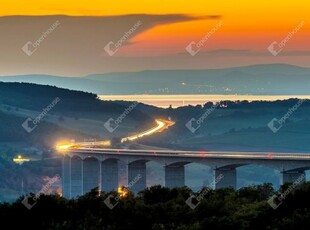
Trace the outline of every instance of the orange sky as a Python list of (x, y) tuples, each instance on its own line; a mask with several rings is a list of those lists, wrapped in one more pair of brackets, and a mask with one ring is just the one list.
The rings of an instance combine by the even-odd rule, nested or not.
[[(223, 15), (224, 26), (216, 33), (216, 43), (213, 42), (212, 48), (216, 49), (228, 45), (226, 48), (245, 48), (260, 49), (260, 45), (265, 48), (267, 42), (277, 39), (280, 39), (287, 35), (296, 25), (302, 21), (309, 22), (310, 14), (310, 0), (289, 1), (277, 0), (263, 0), (254, 2), (246, 0), (220, 0), (216, 1), (206, 0), (194, 0), (190, 1), (186, 0), (127, 0), (117, 1), (95, 0), (30, 0), (26, 1), (20, 0), (1, 0), (0, 15), (52, 15), (56, 14), (98, 16), (136, 14), (179, 14), (202, 15)], [(145, 50), (150, 46), (161, 46), (162, 50), (173, 52), (177, 50), (179, 46), (183, 46), (192, 40), (196, 40), (202, 37), (211, 29), (215, 22), (207, 20), (166, 25), (157, 27), (140, 35), (132, 40), (139, 41), (138, 49)], [(300, 32), (298, 38), (291, 42), (291, 49), (308, 48), (303, 40), (309, 40), (310, 28), (306, 23)], [(227, 36), (231, 36), (228, 41)]]
[[(176, 0), (123, 0), (119, 1), (93, 0), (1, 0), (0, 15), (4, 16), (21, 15), (58, 15), (81, 16), (108, 16), (138, 14), (178, 14), (191, 15), (197, 17), (202, 16), (218, 15), (222, 18), (194, 20), (158, 25), (141, 33), (134, 34), (129, 40), (130, 44), (125, 44), (114, 57), (127, 56), (162, 56), (177, 55), (181, 53), (186, 53), (185, 48), (191, 41), (198, 42), (220, 21), (224, 22), (222, 26), (209, 38), (200, 51), (223, 50), (244, 50), (256, 52), (257, 58), (250, 63), (261, 61), (259, 53), (267, 52), (267, 47), (274, 41), (281, 42), (299, 23), (304, 22), (304, 26), (290, 39), (285, 48), (285, 52), (291, 52), (289, 57), (284, 57), (283, 53), (275, 62), (284, 62), (305, 65), (308, 59), (310, 50), (310, 0), (289, 1), (277, 0), (262, 0), (253, 2), (248, 0)], [(308, 54), (297, 54), (302, 51)], [(271, 55), (269, 62), (273, 62)], [(225, 63), (230, 64), (230, 59)], [(296, 57), (291, 56), (293, 52)]]

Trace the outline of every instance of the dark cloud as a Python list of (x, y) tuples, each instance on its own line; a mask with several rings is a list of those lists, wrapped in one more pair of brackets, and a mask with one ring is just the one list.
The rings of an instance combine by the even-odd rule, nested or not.
[[(111, 41), (116, 42), (139, 21), (141, 24), (121, 45), (128, 45), (131, 39), (139, 34), (156, 26), (166, 24), (195, 20), (199, 20), (199, 17), (178, 14), (166, 15), (142, 15), (104, 16), (87, 16), (83, 17), (79, 16), (65, 16), (61, 15), (49, 16), (12, 16), (0, 17), (0, 32), (1, 36), (0, 51), (0, 65), (1, 71), (0, 75), (11, 74), (42, 73), (47, 73), (65, 75), (81, 75), (98, 72), (107, 72), (103, 67), (107, 57), (101, 57), (105, 46)], [(33, 54), (29, 57), (21, 49), (28, 41), (33, 43), (42, 37), (43, 33), (48, 31), (55, 22), (59, 22), (59, 25), (47, 36), (42, 41)], [(35, 50), (32, 46), (31, 51)]]

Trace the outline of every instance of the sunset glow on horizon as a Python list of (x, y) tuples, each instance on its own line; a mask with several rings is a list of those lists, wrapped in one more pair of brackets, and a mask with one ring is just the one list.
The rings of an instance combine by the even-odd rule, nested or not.
[[(194, 69), (221, 68), (257, 64), (280, 63), (309, 67), (310, 41), (310, 2), (306, 0), (296, 2), (275, 0), (276, 1), (263, 0), (256, 3), (243, 0), (229, 1), (230, 0), (212, 1), (194, 0), (190, 2), (184, 0), (158, 1), (123, 1), (119, 3), (111, 1), (91, 0), (86, 3), (84, 0), (47, 0), (43, 2), (38, 0), (27, 1), (27, 5), (20, 4), (21, 0), (3, 0), (0, 9), (0, 19), (10, 28), (16, 27), (13, 31), (18, 31), (19, 36), (29, 40), (34, 39), (50, 26), (47, 21), (60, 19), (61, 23), (56, 33), (49, 38), (51, 46), (45, 45), (46, 51), (41, 51), (45, 59), (39, 58), (28, 64), (24, 62), (23, 58), (14, 48), (28, 41), (18, 41), (9, 37), (14, 35), (3, 25), (3, 33), (7, 33), (6, 43), (12, 43), (12, 45), (3, 47), (11, 53), (13, 61), (21, 63), (22, 69), (11, 71), (4, 62), (3, 74), (45, 73), (69, 76), (84, 76), (88, 74), (126, 71), (139, 71), (149, 69)], [(131, 29), (137, 21), (141, 21), (141, 27), (134, 31), (121, 45), (115, 54), (111, 55), (107, 54), (103, 48), (110, 42), (116, 43), (125, 33)], [(276, 58), (266, 49), (275, 42), (280, 43), (287, 38), (284, 51)], [(199, 50), (200, 54), (196, 56), (196, 48), (194, 58), (189, 55), (187, 48), (192, 43), (198, 44), (203, 39), (209, 36)], [(50, 53), (55, 51), (54, 47), (65, 53), (63, 60), (53, 56), (47, 57)], [(82, 59), (75, 60), (76, 49), (80, 51), (80, 57), (86, 57), (81, 69)], [(43, 68), (44, 64), (50, 67), (51, 63), (57, 63), (57, 74), (52, 68)], [(30, 16), (21, 21), (18, 16)], [(64, 46), (64, 40), (74, 41)], [(222, 23), (220, 27), (216, 28), (219, 23)], [(29, 29), (20, 29), (19, 26)], [(29, 28), (34, 31), (32, 35)], [(274, 48), (280, 50), (278, 46)]]

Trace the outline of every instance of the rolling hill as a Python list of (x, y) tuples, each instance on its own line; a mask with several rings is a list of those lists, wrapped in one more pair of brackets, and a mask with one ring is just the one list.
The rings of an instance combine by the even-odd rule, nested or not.
[(310, 88), (310, 69), (301, 67), (283, 64), (271, 64), (267, 65), (259, 65), (221, 69), (195, 70), (159, 70), (153, 71), (149, 70), (140, 72), (120, 73), (96, 74), (83, 77), (65, 77), (42, 75), (4, 76), (0, 77), (0, 81), (9, 82), (24, 82), (48, 85), (105, 95), (114, 94), (126, 95), (127, 94), (225, 94), (278, 95), (308, 95)]

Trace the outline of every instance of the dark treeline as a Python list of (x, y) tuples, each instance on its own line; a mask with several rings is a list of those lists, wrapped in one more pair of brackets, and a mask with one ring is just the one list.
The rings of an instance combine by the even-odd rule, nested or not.
[[(268, 108), (272, 108), (283, 107), (287, 108), (292, 107), (299, 104), (305, 106), (310, 106), (310, 100), (304, 100), (295, 98), (291, 98), (291, 99), (284, 100), (268, 101), (249, 101), (245, 100), (241, 101), (237, 100), (238, 101), (231, 101), (225, 100), (227, 101), (220, 101), (218, 104), (220, 109), (221, 108), (242, 109), (249, 109)], [(214, 104), (210, 102), (209, 102), (204, 105), (204, 108), (209, 108)]]
[(255, 101), (241, 100), (243, 101), (238, 100), (234, 101), (230, 100), (221, 101), (213, 103), (214, 102), (207, 102), (203, 105), (192, 106), (182, 107), (175, 110), (183, 110), (188, 108), (197, 109), (207, 109), (212, 107), (213, 105), (217, 109), (257, 109), (264, 108), (268, 109), (268, 108), (272, 109), (277, 108), (284, 108), (286, 109), (292, 107), (296, 105), (298, 106), (302, 105), (304, 107), (309, 107), (310, 105), (310, 100), (306, 99), (291, 98), (291, 99), (284, 100), (268, 101)]
[(240, 189), (236, 191), (232, 189), (204, 190), (204, 198), (198, 203), (193, 201), (195, 208), (190, 208), (186, 201), (192, 194), (198, 195), (202, 193), (194, 193), (186, 187), (170, 189), (156, 186), (147, 189), (135, 196), (130, 193), (126, 197), (108, 199), (114, 207), (110, 209), (107, 205), (107, 197), (117, 197), (116, 193), (100, 194), (95, 189), (89, 193), (75, 200), (70, 200), (54, 195), (43, 195), (37, 200), (35, 205), (29, 210), (21, 202), (22, 198), (12, 204), (4, 203), (0, 205), (0, 218), (2, 226), (10, 226), (10, 229), (59, 229), (90, 230), (105, 229), (114, 230), (118, 229), (171, 230), (229, 229), (233, 230), (252, 229), (279, 229), (283, 230), (290, 229), (310, 229), (310, 183), (306, 183), (287, 194), (279, 207), (273, 210), (267, 201), (274, 194), (284, 194), (292, 185), (286, 184), (278, 191), (274, 191), (270, 184), (259, 185)]
[(259, 100), (255, 101), (241, 100), (223, 100), (218, 102), (214, 102), (208, 101), (205, 104), (201, 105), (189, 105), (181, 107), (175, 109), (169, 108), (165, 111), (173, 112), (171, 111), (180, 112), (190, 110), (208, 109), (212, 107), (212, 106), (217, 109), (252, 109), (267, 108), (265, 109), (272, 108), (282, 108), (286, 109), (292, 107), (296, 105), (302, 105), (302, 107), (309, 107), (310, 105), (310, 100), (308, 99), (291, 98), (289, 99), (283, 100), (267, 101)]
[(24, 95), (22, 94), (28, 95), (31, 97), (52, 97), (56, 95), (59, 97), (69, 99), (67, 98), (82, 99), (93, 99), (97, 98), (97, 95), (92, 93), (86, 93), (81, 91), (77, 91), (65, 89), (58, 88), (54, 86), (48, 86), (40, 85), (29, 83), (6, 83), (0, 82), (0, 95)]

